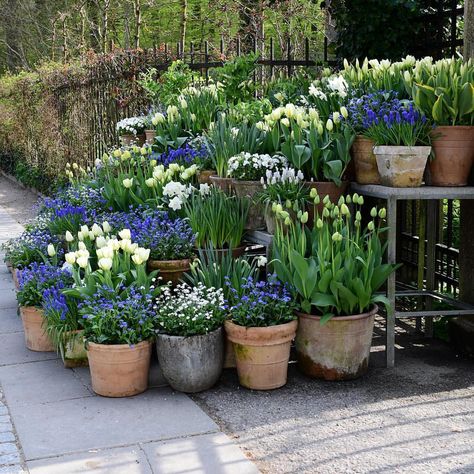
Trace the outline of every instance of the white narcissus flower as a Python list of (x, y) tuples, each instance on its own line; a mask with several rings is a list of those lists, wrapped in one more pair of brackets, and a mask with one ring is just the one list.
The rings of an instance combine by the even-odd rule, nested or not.
[(54, 257), (56, 254), (56, 250), (53, 244), (49, 244), (47, 248), (47, 252), (50, 257)]
[(129, 229), (124, 229), (120, 231), (118, 235), (119, 235), (122, 240), (131, 240), (131, 233)]
[(211, 190), (210, 186), (206, 183), (201, 183), (203, 184), (200, 184), (199, 192), (201, 196), (206, 196), (210, 194)]
[(65, 236), (66, 241), (69, 242), (73, 242), (74, 240), (74, 238), (70, 231), (66, 231)]
[(100, 260), (99, 258), (98, 264), (99, 268), (105, 271), (109, 271), (112, 267), (113, 262), (111, 258), (101, 258)]
[(69, 252), (65, 254), (65, 260), (67, 263), (72, 265), (76, 263), (76, 256), (75, 252)]
[(259, 256), (257, 259), (257, 265), (258, 267), (262, 267), (266, 265), (268, 260), (267, 259), (265, 256)]
[(180, 210), (182, 207), (182, 200), (177, 196), (175, 196), (169, 203), (169, 207), (174, 210)]
[(133, 178), (127, 178), (123, 180), (123, 186), (127, 189), (131, 188), (133, 184)]

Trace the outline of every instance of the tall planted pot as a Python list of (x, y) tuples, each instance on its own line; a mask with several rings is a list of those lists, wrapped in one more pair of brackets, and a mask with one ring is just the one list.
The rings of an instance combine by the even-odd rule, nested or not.
[(189, 393), (201, 392), (210, 388), (217, 382), (222, 372), (224, 360), (224, 343), (222, 327), (208, 334), (186, 337), (157, 334), (156, 345), (158, 360), (164, 376), (172, 388), (178, 391)]
[(25, 342), (28, 349), (33, 351), (44, 352), (54, 351), (54, 345), (46, 330), (46, 321), (42, 310), (32, 306), (20, 306), (20, 312), (24, 330)]
[(429, 170), (430, 184), (436, 186), (466, 186), (474, 158), (474, 126), (438, 126), (432, 132), (432, 146), (434, 153), (434, 157), (429, 163)]
[(219, 188), (227, 194), (232, 194), (233, 189), (232, 188), (232, 180), (231, 178), (221, 177), (216, 175), (212, 175), (209, 177), (211, 184), (212, 184), (218, 188)]
[(328, 380), (348, 380), (357, 378), (366, 373), (368, 366), (373, 330), (375, 316), (378, 310), (376, 304), (369, 312), (357, 315), (334, 317), (323, 325), (320, 324), (321, 317), (297, 312), (299, 323), (296, 338), (296, 349), (298, 365), (302, 372), (311, 377)]
[(355, 177), (358, 184), (380, 184), (381, 180), (377, 165), (376, 158), (373, 152), (374, 143), (373, 140), (363, 137), (365, 136), (357, 135), (353, 143), (351, 149), (351, 155), (353, 160), (355, 171)]
[(147, 267), (150, 272), (155, 270), (159, 270), (159, 277), (162, 277), (162, 282), (165, 283), (171, 282), (172, 286), (175, 286), (179, 284), (180, 280), (185, 272), (189, 271), (190, 267), (190, 259), (183, 259), (179, 260), (149, 260), (147, 263)]
[(92, 381), (92, 387), (95, 393), (108, 397), (124, 397), (136, 395), (145, 391), (148, 385), (148, 377), (152, 345), (150, 341), (143, 341), (132, 346), (125, 344), (108, 345), (89, 342), (86, 343), (87, 354), (88, 358)]
[(265, 223), (264, 208), (262, 204), (255, 202), (255, 195), (264, 188), (260, 181), (252, 181), (232, 180), (232, 181), (232, 186), (236, 195), (241, 198), (248, 197), (251, 201), (248, 213), (247, 221), (245, 227), (246, 230), (260, 230), (265, 229), (266, 225)]
[(296, 320), (288, 323), (266, 327), (245, 327), (237, 325), (230, 321), (225, 322), (226, 333), (233, 345), (236, 361), (236, 365), (240, 384), (247, 388), (258, 390), (266, 390), (278, 388), (286, 384), (291, 342), (294, 339), (298, 322)]
[(381, 178), (381, 184), (391, 187), (418, 187), (422, 185), (423, 177), (427, 161), (431, 151), (431, 146), (375, 146), (374, 151), (377, 161), (377, 165)]
[(204, 258), (208, 258), (207, 255), (212, 255), (219, 262), (221, 262), (223, 258), (231, 252), (232, 258), (236, 259), (244, 255), (246, 247), (245, 245), (237, 247), (233, 248), (232, 247), (232, 251), (228, 248), (211, 249), (205, 248), (197, 249), (203, 254)]

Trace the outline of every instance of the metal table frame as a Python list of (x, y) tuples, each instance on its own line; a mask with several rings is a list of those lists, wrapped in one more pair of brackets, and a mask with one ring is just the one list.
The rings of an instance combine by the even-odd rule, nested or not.
[[(396, 263), (397, 235), (397, 202), (404, 200), (427, 200), (427, 213), (426, 217), (427, 229), (427, 257), (426, 290), (412, 290), (396, 291), (396, 272), (392, 273), (387, 282), (387, 296), (391, 305), (391, 310), (387, 313), (386, 330), (386, 367), (393, 367), (395, 363), (395, 323), (397, 318), (404, 318), (425, 317), (427, 335), (432, 335), (432, 317), (437, 316), (458, 316), (474, 314), (474, 306), (458, 301), (435, 292), (436, 237), (437, 202), (443, 199), (474, 200), (474, 187), (439, 187), (425, 186), (417, 188), (394, 188), (377, 185), (363, 185), (351, 183), (351, 191), (362, 195), (386, 200), (387, 206), (388, 239), (387, 256), (388, 263)], [(395, 309), (396, 298), (403, 296), (426, 296), (446, 302), (456, 309), (449, 310), (434, 310), (402, 312)]]

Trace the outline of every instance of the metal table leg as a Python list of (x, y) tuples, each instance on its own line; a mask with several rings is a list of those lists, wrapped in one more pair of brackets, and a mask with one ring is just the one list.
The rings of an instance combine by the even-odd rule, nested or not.
[[(395, 302), (396, 280), (396, 272), (393, 272), (389, 277), (387, 283), (387, 294), (390, 304), (390, 308), (387, 313), (386, 328), (386, 367), (394, 367), (395, 361)], [(388, 238), (387, 257), (388, 263), (395, 264), (396, 262), (396, 257), (397, 221), (397, 200), (392, 197), (387, 199), (387, 212), (388, 234)]]
[[(435, 286), (436, 256), (437, 229), (438, 213), (438, 205), (439, 201), (435, 200), (429, 200), (427, 203), (427, 261), (426, 265), (427, 269), (426, 282), (426, 287), (428, 291), (433, 291)], [(433, 336), (433, 317), (425, 317), (425, 336), (429, 337)], [(431, 311), (432, 307), (431, 300), (428, 300), (426, 309)]]

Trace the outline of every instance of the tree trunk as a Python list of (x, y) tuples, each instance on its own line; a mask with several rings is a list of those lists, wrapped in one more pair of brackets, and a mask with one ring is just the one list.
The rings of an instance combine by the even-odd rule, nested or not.
[(474, 0), (465, 0), (464, 9), (464, 49), (463, 54), (465, 59), (474, 58)]
[(141, 9), (140, 0), (134, 0), (133, 2), (134, 6), (135, 22), (134, 44), (134, 48), (137, 49), (139, 48), (140, 40), (141, 17)]
[(181, 6), (181, 15), (180, 36), (180, 42), (182, 46), (182, 50), (184, 51), (185, 43), (186, 39), (187, 17), (187, 11), (188, 5), (187, 0), (180, 0)]
[(110, 4), (110, 0), (104, 0), (102, 16), (102, 52), (106, 53), (107, 49), (108, 26), (108, 17)]

